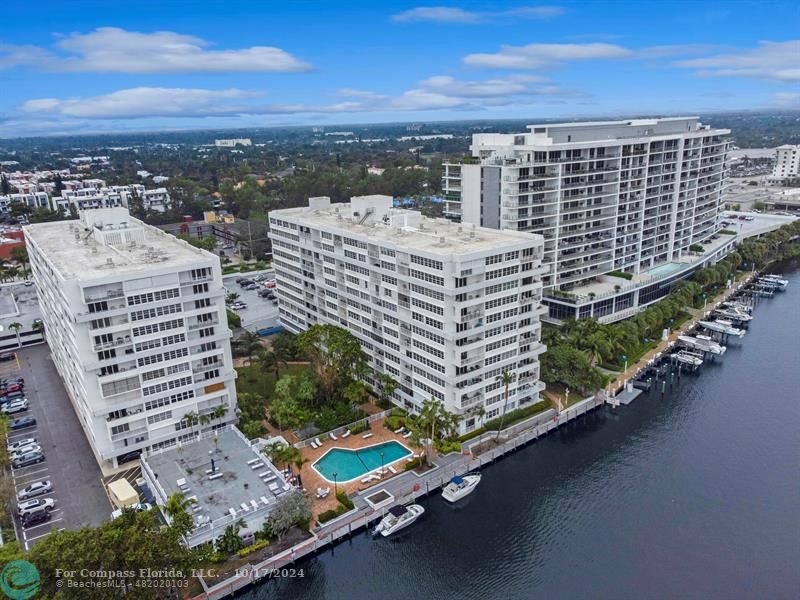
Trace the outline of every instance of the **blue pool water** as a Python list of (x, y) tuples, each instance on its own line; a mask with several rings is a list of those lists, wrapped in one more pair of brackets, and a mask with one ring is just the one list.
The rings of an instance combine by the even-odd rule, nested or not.
[(369, 472), (380, 468), (382, 464), (385, 466), (411, 454), (409, 449), (397, 441), (390, 441), (356, 450), (340, 448), (333, 448), (314, 463), (313, 467), (327, 480), (334, 481), (333, 473), (337, 473), (336, 480), (341, 483), (360, 478)]
[(652, 277), (659, 277), (666, 276), (679, 271), (683, 269), (686, 265), (680, 263), (676, 263), (670, 262), (653, 268), (647, 271), (646, 274)]

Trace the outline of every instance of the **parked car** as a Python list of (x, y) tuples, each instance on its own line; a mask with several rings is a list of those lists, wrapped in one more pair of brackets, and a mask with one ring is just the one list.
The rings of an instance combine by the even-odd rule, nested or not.
[(266, 297), (269, 294), (271, 294), (270, 290), (264, 289), (257, 291), (258, 296), (262, 297)]
[(0, 353), (0, 362), (5, 362), (12, 361), (16, 359), (16, 353), (14, 352), (4, 352)]
[[(243, 282), (248, 280), (248, 278), (246, 277), (239, 277), (234, 281), (238, 284), (240, 284)], [(224, 247), (222, 248), (226, 248), (228, 247)]]
[(13, 460), (13, 459), (24, 455), (33, 452), (41, 452), (42, 450), (41, 446), (37, 443), (33, 443), (26, 446), (21, 447), (13, 452), (9, 453), (9, 457)]
[(255, 282), (259, 282), (263, 281), (268, 277), (264, 274), (260, 274), (255, 276), (251, 279)]
[(0, 378), (0, 386), (4, 387), (15, 384), (24, 385), (25, 381), (23, 377), (19, 376), (4, 378)]
[(24, 392), (18, 392), (13, 392), (4, 396), (0, 396), (0, 403), (7, 403), (26, 399)]
[(40, 451), (22, 455), (11, 460), (12, 467), (17, 469), (42, 462), (45, 460), (44, 454)]
[(34, 282), (30, 280), (26, 280), (24, 283), (25, 286), (27, 287), (32, 286)]
[(264, 285), (268, 288), (275, 288), (276, 286), (277, 285), (275, 280), (268, 280)]
[(33, 444), (37, 443), (37, 438), (33, 437), (29, 437), (17, 441), (8, 445), (8, 452), (10, 453), (15, 451), (20, 448)]
[(18, 514), (24, 518), (25, 515), (39, 510), (52, 511), (54, 508), (55, 501), (51, 498), (37, 498), (35, 499), (25, 501), (18, 504)]
[(18, 430), (30, 427), (36, 425), (36, 419), (31, 416), (24, 416), (13, 420), (9, 425), (9, 430)]
[(275, 299), (272, 299), (272, 303), (274, 306), (278, 306), (279, 302), (277, 298), (273, 298)]
[(137, 512), (141, 512), (149, 510), (153, 507), (148, 501), (143, 503), (139, 503), (128, 506), (123, 509), (118, 509), (114, 510), (111, 514), (111, 518), (114, 519), (120, 517), (125, 509), (132, 510)]
[(28, 410), (29, 404), (26, 398), (20, 399), (11, 401), (0, 408), (0, 412), (1, 411), (6, 414), (14, 414)]
[(250, 285), (254, 285), (254, 282), (250, 279), (243, 279), (242, 281), (238, 282), (241, 287), (246, 288), (246, 286)]
[(52, 491), (52, 484), (50, 480), (42, 480), (30, 484), (18, 492), (17, 496), (20, 501), (32, 498)]
[(24, 388), (24, 384), (11, 384), (7, 386), (0, 388), (0, 395), (7, 395), (14, 392), (22, 391)]
[(243, 302), (239, 301), (236, 301), (229, 305), (229, 308), (233, 310), (240, 310), (245, 309), (247, 308), (247, 304)]
[(244, 287), (243, 285), (243, 289), (248, 290), (254, 290), (258, 289), (258, 284), (252, 282), (248, 284), (247, 283)]
[(23, 516), (22, 523), (23, 528), (29, 528), (46, 522), (51, 519), (51, 515), (50, 511), (42, 509), (30, 512)]

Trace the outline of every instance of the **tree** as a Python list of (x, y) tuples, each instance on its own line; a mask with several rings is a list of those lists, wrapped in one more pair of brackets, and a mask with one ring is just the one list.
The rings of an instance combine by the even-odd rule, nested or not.
[(507, 409), (509, 392), (509, 385), (514, 379), (513, 375), (506, 370), (504, 370), (500, 375), (496, 377), (496, 381), (500, 382), (504, 388), (504, 400), (500, 419), (500, 423), (495, 438), (496, 443), (503, 427), (503, 426)]
[(316, 324), (297, 336), (298, 347), (305, 352), (310, 359), (320, 385), (320, 389), (324, 396), (329, 399), (336, 396), (337, 385), (343, 388), (348, 382), (363, 375), (367, 367), (367, 358), (355, 336), (345, 329), (330, 324), (320, 325)]
[(297, 360), (300, 356), (301, 353), (297, 345), (295, 336), (286, 331), (281, 331), (270, 338), (273, 351), (279, 356), (288, 362)]
[(276, 382), (272, 399), (269, 406), (270, 415), (278, 424), (279, 429), (283, 430), (285, 428), (292, 430), (297, 429), (309, 421), (311, 417), (310, 412), (303, 406), (314, 397), (314, 383), (309, 377), (285, 375)]
[(18, 347), (21, 348), (21, 339), (19, 331), (23, 326), (21, 323), (17, 322), (12, 323), (7, 326), (14, 331), (16, 335)]
[(141, 220), (145, 219), (146, 213), (143, 200), (137, 189), (132, 187), (129, 199), (128, 200), (128, 205), (129, 213), (134, 217)]
[(220, 420), (228, 413), (228, 408), (223, 404), (215, 406), (211, 415), (214, 420)]
[(185, 424), (189, 426), (191, 430), (194, 436), (194, 427), (200, 423), (200, 418), (197, 412), (192, 411), (185, 414), (182, 420)]
[(32, 327), (32, 331), (36, 331), (41, 333), (43, 339), (45, 339), (45, 327), (43, 321), (39, 319), (38, 319), (33, 322)]
[(223, 533), (215, 542), (215, 546), (217, 551), (226, 555), (231, 555), (237, 552), (244, 547), (244, 543), (240, 536), (240, 530), (247, 526), (243, 519), (239, 519), (231, 525), (227, 526)]
[(397, 382), (392, 376), (387, 373), (381, 372), (377, 372), (374, 376), (376, 383), (376, 387), (378, 392), (379, 400), (382, 406), (385, 406), (391, 399), (398, 386)]
[(10, 253), (11, 258), (17, 263), (23, 265), (27, 265), (29, 261), (28, 253), (25, 247), (21, 246), (12, 249)]
[(367, 399), (370, 393), (370, 389), (367, 384), (360, 380), (354, 380), (343, 390), (343, 395), (353, 408), (359, 408)]
[[(225, 299), (226, 303), (232, 303), (239, 299), (240, 298), (240, 294), (235, 292), (228, 292), (226, 295)], [(258, 334), (254, 334), (252, 335), (256, 335)]]
[(187, 498), (183, 492), (179, 491), (172, 494), (164, 505), (163, 509), (170, 521), (170, 526), (172, 527), (183, 536), (189, 533), (194, 527), (193, 519), (189, 512), (189, 507), (196, 503), (196, 500)]
[(210, 252), (214, 250), (216, 246), (216, 242), (214, 238), (210, 236), (206, 237), (194, 237), (187, 233), (181, 233), (175, 236), (187, 242), (193, 246)]
[(258, 351), (263, 348), (261, 341), (261, 337), (257, 333), (246, 331), (234, 341), (234, 345), (238, 354), (247, 357), (247, 363), (250, 364)]
[(270, 514), (266, 529), (280, 541), (288, 530), (293, 526), (297, 525), (304, 529), (308, 528), (312, 516), (311, 503), (307, 497), (299, 490), (293, 490), (280, 498)]
[(460, 418), (456, 415), (448, 412), (441, 401), (433, 398), (424, 401), (418, 414), (410, 415), (406, 421), (406, 426), (412, 433), (411, 439), (414, 446), (425, 446), (425, 460), (429, 465), (432, 445), (437, 441), (446, 439), (456, 432)]
[(280, 365), (285, 363), (273, 350), (269, 350), (262, 348), (257, 353), (255, 357), (255, 363), (261, 370), (266, 371), (273, 370), (276, 380), (280, 377)]
[(0, 177), (0, 194), (5, 195), (9, 195), (11, 192), (11, 186), (6, 175), (2, 174)]

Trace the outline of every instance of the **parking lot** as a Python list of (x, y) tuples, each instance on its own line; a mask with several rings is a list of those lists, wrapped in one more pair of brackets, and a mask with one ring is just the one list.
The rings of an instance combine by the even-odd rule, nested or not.
[[(234, 311), (240, 316), (243, 328), (253, 331), (276, 326), (278, 322), (278, 307), (273, 305), (272, 301), (258, 296), (258, 292), (262, 287), (257, 290), (245, 290), (236, 283), (236, 279), (243, 277), (250, 277), (259, 274), (255, 273), (229, 275), (223, 278), (223, 284), (227, 291), (239, 295), (238, 300), (247, 304), (247, 308)], [(264, 274), (270, 277), (274, 277), (274, 271), (265, 271)]]
[(49, 533), (51, 529), (78, 528), (83, 525), (97, 525), (109, 518), (112, 509), (101, 482), (101, 472), (64, 388), (63, 384), (50, 358), (48, 347), (44, 344), (22, 349), (15, 362), (4, 363), (0, 373), (3, 377), (22, 376), (25, 380), (25, 395), (29, 401), (29, 410), (10, 417), (33, 416), (37, 424), (25, 429), (9, 432), (8, 439), (9, 443), (32, 437), (36, 438), (45, 456), (45, 462), (11, 470), (16, 492), (33, 482), (48, 480), (52, 482), (52, 491), (37, 498), (52, 498), (55, 502), (50, 521), (23, 530), (19, 518), (14, 516), (15, 526), (21, 545), (27, 549)]

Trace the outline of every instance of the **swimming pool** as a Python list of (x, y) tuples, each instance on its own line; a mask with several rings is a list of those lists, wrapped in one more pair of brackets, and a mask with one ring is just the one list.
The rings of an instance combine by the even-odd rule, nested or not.
[(680, 263), (669, 262), (653, 268), (645, 272), (645, 274), (651, 277), (663, 277), (678, 272), (687, 266), (686, 264)]
[(336, 473), (336, 481), (340, 483), (359, 479), (369, 472), (380, 468), (382, 463), (385, 466), (408, 456), (413, 452), (397, 441), (389, 441), (354, 450), (339, 448), (332, 448), (316, 461), (312, 466), (321, 476), (332, 483), (334, 480), (333, 474)]

